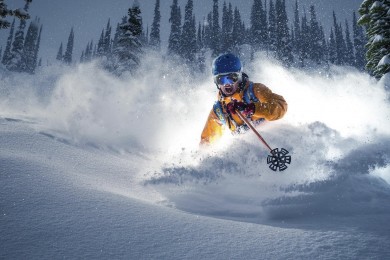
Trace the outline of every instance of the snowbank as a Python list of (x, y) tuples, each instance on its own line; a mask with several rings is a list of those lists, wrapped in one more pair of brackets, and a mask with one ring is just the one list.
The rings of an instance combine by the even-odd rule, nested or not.
[(200, 133), (217, 94), (210, 75), (198, 75), (195, 82), (187, 70), (149, 55), (142, 68), (147, 74), (117, 78), (102, 70), (97, 63), (84, 64), (74, 68), (50, 67), (35, 76), (18, 74), (5, 77), (0, 86), (1, 167), (0, 172), (1, 226), (6, 228), (1, 239), (0, 257), (13, 258), (59, 258), (197, 258), (218, 259), (235, 258), (256, 259), (260, 257), (276, 259), (295, 258), (388, 258), (390, 254), (387, 245), (390, 233), (387, 223), (390, 215), (390, 123), (388, 95), (385, 79), (378, 83), (363, 73), (347, 68), (333, 67), (325, 73), (288, 70), (261, 56), (247, 70), (252, 80), (264, 83), (275, 92), (284, 96), (289, 104), (288, 114), (281, 120), (264, 124), (258, 128), (271, 147), (285, 147), (292, 155), (292, 163), (284, 173), (271, 172), (266, 163), (267, 151), (252, 133), (234, 137), (227, 133), (219, 144), (209, 150), (199, 150)]

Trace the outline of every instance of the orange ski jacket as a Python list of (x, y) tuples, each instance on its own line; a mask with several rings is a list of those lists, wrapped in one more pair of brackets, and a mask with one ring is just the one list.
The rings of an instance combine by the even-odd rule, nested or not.
[(237, 114), (231, 114), (227, 112), (226, 105), (234, 100), (248, 104), (253, 102), (255, 105), (255, 111), (250, 120), (255, 124), (265, 120), (270, 121), (277, 120), (283, 117), (287, 110), (288, 105), (283, 97), (274, 93), (266, 86), (260, 83), (254, 83), (247, 80), (245, 86), (231, 96), (225, 97), (221, 95), (221, 93), (218, 94), (218, 101), (214, 104), (213, 108), (210, 112), (201, 136), (201, 144), (208, 144), (214, 142), (222, 136), (224, 127), (228, 127), (232, 133), (239, 133), (248, 128)]

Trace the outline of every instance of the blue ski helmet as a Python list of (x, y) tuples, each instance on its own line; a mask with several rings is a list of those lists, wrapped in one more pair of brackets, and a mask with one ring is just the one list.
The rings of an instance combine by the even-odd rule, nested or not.
[(221, 74), (225, 74), (233, 72), (241, 72), (242, 70), (242, 65), (240, 59), (236, 56), (230, 53), (226, 53), (228, 54), (223, 54), (218, 56), (213, 62), (212, 67), (212, 72), (213, 76), (215, 76)]

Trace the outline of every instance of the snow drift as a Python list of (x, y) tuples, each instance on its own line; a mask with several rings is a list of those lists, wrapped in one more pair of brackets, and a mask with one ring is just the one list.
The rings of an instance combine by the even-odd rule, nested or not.
[(257, 128), (272, 147), (283, 147), (290, 151), (293, 160), (287, 171), (274, 173), (266, 164), (267, 151), (252, 133), (232, 137), (228, 132), (217, 145), (208, 149), (199, 149), (200, 134), (217, 93), (209, 73), (191, 76), (189, 71), (179, 65), (148, 55), (139, 74), (117, 78), (101, 69), (98, 62), (71, 67), (45, 67), (34, 76), (3, 72), (0, 84), (0, 225), (0, 258), (37, 259), (69, 258), (190, 259), (259, 259), (372, 258), (389, 258), (390, 174), (389, 102), (385, 79), (377, 84), (365, 74), (349, 68), (333, 67), (328, 69), (308, 72), (295, 69), (286, 69), (260, 55), (250, 64), (244, 66), (252, 80), (261, 82), (285, 97), (289, 104), (288, 114), (281, 120), (264, 124)]
[[(209, 73), (193, 77), (184, 69), (178, 70), (176, 65), (149, 55), (145, 60), (139, 74), (135, 76), (127, 75), (117, 78), (101, 69), (98, 63), (83, 64), (73, 68), (45, 68), (35, 76), (11, 74), (3, 78), (1, 86), (2, 94), (0, 104), (2, 117), (33, 121), (36, 131), (56, 140), (80, 147), (87, 147), (123, 156), (131, 161), (134, 169), (127, 173), (112, 173), (108, 176), (94, 176), (102, 181), (93, 181), (91, 177), (78, 176), (86, 183), (90, 182), (94, 188), (159, 203), (194, 213), (253, 222), (260, 222), (269, 219), (284, 219), (331, 215), (337, 216), (390, 213), (390, 121), (388, 95), (383, 82), (377, 83), (364, 74), (351, 68), (333, 67), (323, 70), (303, 71), (296, 69), (286, 69), (259, 54), (253, 63), (244, 65), (251, 80), (264, 83), (275, 92), (284, 96), (289, 104), (288, 114), (281, 120), (265, 124), (258, 128), (272, 147), (283, 147), (290, 151), (293, 162), (285, 172), (277, 173), (270, 171), (266, 163), (267, 151), (252, 133), (233, 137), (227, 132), (222, 141), (210, 149), (200, 150), (198, 146), (201, 132), (216, 95), (216, 91)], [(129, 178), (128, 174), (132, 175), (131, 189), (138, 192), (129, 192), (130, 187), (123, 184), (124, 179)], [(147, 196), (152, 191), (155, 196)]]

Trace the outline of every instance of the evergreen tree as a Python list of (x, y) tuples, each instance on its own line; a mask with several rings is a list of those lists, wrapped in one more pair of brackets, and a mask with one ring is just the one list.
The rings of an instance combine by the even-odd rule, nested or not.
[(293, 30), (294, 34), (293, 47), (293, 52), (299, 54), (302, 45), (301, 43), (303, 39), (302, 39), (301, 35), (301, 31), (300, 26), (301, 26), (300, 22), (299, 9), (298, 5), (298, 1), (296, 0), (295, 4), (294, 15)]
[(267, 33), (266, 28), (267, 30), (266, 15), (266, 11), (263, 9), (262, 0), (254, 0), (251, 11), (251, 30), (250, 28), (251, 34), (251, 41), (252, 47), (256, 50), (264, 49), (267, 41)]
[(204, 32), (203, 43), (205, 47), (211, 49), (212, 43), (212, 36), (213, 38), (212, 31), (212, 22), (213, 24), (212, 16), (212, 12), (208, 13), (205, 27), (204, 28)]
[(337, 22), (337, 20), (335, 12), (333, 12), (333, 22), (335, 38), (336, 48), (336, 59), (335, 64), (340, 65), (345, 63), (346, 50), (346, 46), (342, 31), (342, 27)]
[(203, 28), (200, 22), (199, 22), (197, 31), (196, 40), (197, 38), (196, 44), (197, 48), (197, 52), (198, 52), (202, 49), (204, 48), (203, 39)]
[(97, 57), (101, 57), (104, 56), (105, 52), (105, 44), (104, 33), (104, 29), (103, 29), (100, 36), (97, 47)]
[(330, 37), (329, 41), (328, 56), (328, 58), (330, 63), (335, 64), (337, 60), (337, 48), (336, 44), (335, 35), (332, 27), (331, 29)]
[(357, 24), (357, 20), (355, 12), (353, 12), (353, 41), (355, 52), (355, 59), (354, 64), (357, 68), (362, 69), (364, 69), (365, 63), (365, 51), (364, 46), (366, 39), (365, 41), (364, 33), (362, 27)]
[(68, 39), (67, 45), (64, 56), (63, 57), (63, 61), (68, 64), (71, 64), (72, 62), (72, 58), (74, 42), (74, 35), (73, 28), (72, 26)]
[(368, 39), (366, 46), (367, 50), (366, 57), (367, 61), (366, 68), (373, 76), (379, 79), (386, 73), (390, 72), (390, 2), (387, 0), (365, 0), (360, 7), (359, 12), (362, 16), (359, 21), (359, 25), (365, 26), (366, 30), (366, 35)]
[(320, 49), (323, 51), (320, 54), (320, 60), (327, 62), (328, 60), (328, 45), (326, 39), (324, 30), (322, 26), (320, 26)]
[(178, 0), (173, 0), (173, 4), (171, 6), (171, 10), (169, 22), (171, 23), (171, 29), (169, 38), (168, 43), (168, 54), (170, 55), (175, 54), (179, 54), (180, 52), (180, 48), (181, 28), (181, 13), (180, 8), (178, 5)]
[(345, 56), (345, 63), (348, 65), (353, 66), (354, 64), (355, 57), (354, 56), (354, 49), (350, 35), (349, 26), (347, 19), (345, 22), (346, 25), (345, 32), (346, 51)]
[[(123, 16), (121, 22), (117, 24), (112, 45), (112, 52), (116, 51), (118, 48), (119, 38), (120, 38), (124, 35), (124, 31), (120, 28), (123, 26), (127, 23), (127, 17), (125, 16)], [(92, 56), (92, 51), (93, 47), (92, 46), (94, 45), (91, 45), (91, 54)]]
[(84, 63), (85, 61), (85, 54), (83, 49), (81, 56), (80, 57), (80, 63)]
[(233, 29), (233, 21), (234, 21), (232, 5), (229, 2), (229, 6), (228, 8), (225, 1), (223, 6), (222, 21), (222, 33), (221, 37), (222, 41), (221, 46), (222, 44), (222, 50), (225, 52), (231, 52), (233, 49), (233, 37), (234, 37), (232, 33)]
[(277, 26), (276, 39), (276, 50), (277, 58), (283, 62), (283, 64), (288, 66), (292, 64), (293, 60), (292, 51), (292, 47), (291, 42), (288, 25), (288, 19), (285, 4), (285, 0), (276, 0), (275, 8), (276, 12), (276, 22)]
[(106, 29), (104, 37), (104, 50), (103, 55), (108, 57), (110, 55), (111, 51), (111, 33), (112, 29), (110, 23), (110, 18), (107, 23)]
[(213, 0), (213, 7), (212, 20), (213, 18), (212, 29), (211, 48), (213, 55), (214, 56), (218, 56), (222, 50), (221, 50), (219, 42), (220, 40), (220, 34), (219, 17), (219, 13), (218, 0)]
[(301, 48), (300, 49), (298, 57), (299, 57), (299, 62), (301, 67), (304, 67), (305, 65), (305, 60), (309, 58), (309, 50), (308, 46), (310, 46), (310, 40), (311, 42), (310, 35), (310, 28), (308, 24), (306, 13), (307, 12), (305, 12), (301, 20), (300, 35), (300, 40), (299, 40)]
[(38, 22), (39, 23), (38, 19), (35, 19), (35, 21), (31, 22), (27, 31), (25, 40), (24, 44), (22, 60), (23, 60), (24, 67), (23, 71), (33, 74), (35, 70), (37, 64), (36, 55), (36, 50), (38, 46), (39, 26)]
[(276, 12), (273, 0), (270, 0), (269, 13), (268, 31), (269, 35), (268, 37), (269, 41), (269, 48), (271, 52), (272, 56), (276, 56), (277, 42), (277, 29)]
[(12, 23), (6, 45), (6, 47), (3, 54), (2, 63), (3, 64), (5, 65), (9, 63), (11, 58), (11, 48), (14, 34), (15, 18)]
[(158, 51), (160, 51), (161, 47), (160, 32), (160, 23), (161, 19), (160, 8), (160, 0), (156, 0), (154, 12), (154, 17), (151, 29), (150, 38), (150, 43), (149, 43), (152, 48)]
[[(38, 36), (38, 39), (36, 45), (34, 56), (34, 64), (38, 64), (39, 63), (38, 59), (38, 55), (40, 47), (41, 38), (43, 26), (41, 25)], [(39, 64), (38, 66), (40, 66)]]
[(128, 18), (127, 22), (120, 27), (124, 32), (119, 36), (118, 43), (117, 47), (115, 51), (115, 68), (116, 72), (120, 74), (125, 71), (133, 72), (139, 66), (140, 62), (140, 56), (142, 53), (142, 46), (141, 42), (142, 30), (142, 23), (141, 12), (138, 1), (135, 0), (132, 7), (128, 11)]
[(59, 49), (57, 53), (56, 59), (60, 61), (64, 60), (63, 59), (63, 46), (62, 41), (59, 48)]
[(233, 38), (233, 53), (238, 54), (239, 52), (239, 46), (243, 43), (242, 30), (242, 25), (241, 16), (239, 11), (237, 7), (235, 7), (234, 11), (233, 26), (232, 33), (234, 37)]
[[(22, 19), (15, 35), (15, 38), (13, 42), (9, 60), (6, 66), (7, 69), (12, 71), (23, 72), (25, 68), (25, 65), (23, 60), (24, 38), (24, 31), (26, 26), (26, 22), (25, 19)], [(30, 1), (26, 1), (26, 3), (24, 9), (25, 12), (28, 12), (29, 5)]]
[(315, 9), (313, 5), (311, 5), (310, 8), (310, 15), (309, 38), (310, 40), (308, 41), (309, 45), (309, 57), (318, 64), (320, 63), (322, 59), (322, 55), (324, 51), (322, 48), (321, 33), (319, 24), (316, 17), (316, 13)]
[(186, 62), (188, 64), (192, 64), (195, 62), (196, 50), (196, 30), (194, 18), (193, 13), (193, 0), (188, 0), (186, 5), (185, 8), (185, 13), (184, 22), (182, 30), (181, 43), (181, 51), (180, 53), (182, 57)]
[[(10, 24), (7, 20), (3, 19), (6, 18), (8, 16), (14, 16), (22, 20), (29, 19), (30, 17), (26, 10), (22, 11), (19, 9), (14, 10), (8, 9), (7, 5), (5, 4), (4, 0), (0, 0), (0, 29), (5, 29), (9, 27), (11, 25)], [(33, 1), (31, 0), (25, 0), (27, 5)]]
[(204, 72), (205, 68), (206, 68), (205, 59), (205, 51), (203, 39), (204, 37), (204, 28), (199, 22), (197, 33), (197, 61), (198, 67), (200, 72)]

